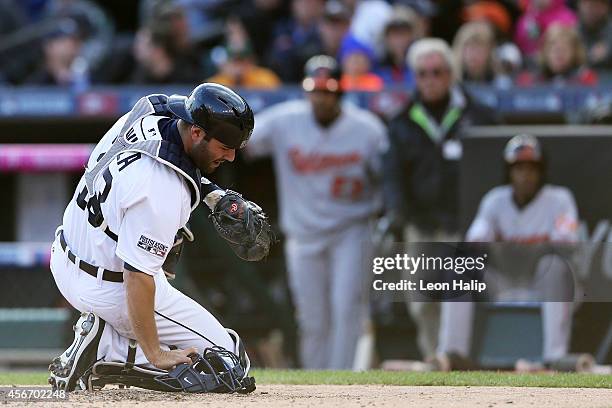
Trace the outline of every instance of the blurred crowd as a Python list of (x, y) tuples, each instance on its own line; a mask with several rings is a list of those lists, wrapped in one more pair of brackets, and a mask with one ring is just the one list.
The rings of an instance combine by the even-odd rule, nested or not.
[(303, 65), (311, 56), (323, 54), (338, 58), (343, 72), (342, 85), (345, 90), (377, 91), (385, 87), (413, 88), (415, 75), (406, 58), (412, 43), (423, 37), (439, 37), (451, 45), (460, 80), (504, 88), (547, 83), (594, 85), (612, 68), (612, 24), (609, 0), (326, 0), (140, 0), (138, 7), (138, 22), (134, 33), (115, 30), (114, 16), (121, 12), (100, 1), (82, 0), (0, 0), (0, 83), (67, 86), (80, 90), (94, 84), (149, 84), (217, 82), (236, 87), (268, 89), (299, 82), (303, 75)]

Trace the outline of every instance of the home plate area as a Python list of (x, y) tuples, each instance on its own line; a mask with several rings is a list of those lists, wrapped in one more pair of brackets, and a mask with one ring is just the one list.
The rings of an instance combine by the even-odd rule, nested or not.
[[(541, 408), (588, 407), (609, 407), (612, 400), (612, 390), (606, 389), (563, 388), (469, 387), (366, 385), (293, 385), (267, 384), (258, 386), (257, 390), (250, 394), (204, 394), (166, 393), (135, 388), (123, 389), (113, 386), (107, 386), (103, 390), (92, 392), (82, 391), (69, 394), (68, 401), (46, 402), (44, 406), (70, 407), (75, 406), (112, 407), (151, 407), (165, 406), (164, 401), (173, 406), (226, 408), (233, 407), (309, 407), (313, 406), (334, 407), (429, 407), (433, 408), (474, 407), (537, 407)], [(27, 403), (10, 403), (7, 407), (32, 406)]]

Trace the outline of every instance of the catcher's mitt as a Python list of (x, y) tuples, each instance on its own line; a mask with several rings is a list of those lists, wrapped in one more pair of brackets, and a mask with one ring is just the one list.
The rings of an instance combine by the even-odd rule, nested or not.
[(216, 204), (211, 214), (213, 224), (220, 236), (226, 240), (237, 256), (244, 260), (251, 261), (257, 261), (263, 259), (269, 252), (270, 247), (275, 238), (267, 218), (262, 209), (256, 204), (243, 198), (239, 193), (227, 189), (225, 194)]

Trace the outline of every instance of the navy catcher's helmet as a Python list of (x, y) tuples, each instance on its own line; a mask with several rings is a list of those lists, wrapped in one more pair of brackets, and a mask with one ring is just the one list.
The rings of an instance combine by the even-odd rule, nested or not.
[(254, 125), (254, 118), (252, 110), (244, 98), (225, 86), (213, 83), (203, 83), (195, 88), (188, 97), (177, 95), (170, 96), (168, 100), (168, 108), (174, 115), (187, 122), (203, 129), (206, 133), (206, 140), (213, 138), (232, 148), (237, 149), (243, 148), (250, 138)]

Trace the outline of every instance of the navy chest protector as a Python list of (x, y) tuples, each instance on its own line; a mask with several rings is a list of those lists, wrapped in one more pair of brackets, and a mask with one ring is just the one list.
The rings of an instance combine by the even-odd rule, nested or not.
[[(94, 196), (95, 181), (118, 155), (125, 152), (139, 152), (146, 155), (171, 168), (186, 179), (191, 193), (191, 211), (195, 210), (201, 200), (200, 171), (186, 154), (181, 146), (162, 139), (157, 123), (162, 119), (173, 116), (167, 108), (167, 95), (156, 94), (141, 98), (135, 105), (128, 115), (127, 120), (108, 151), (101, 156), (92, 168), (86, 168), (84, 175), (88, 197)], [(102, 229), (107, 235), (116, 241), (118, 236), (110, 230), (100, 211), (101, 218), (98, 228)], [(146, 122), (146, 126), (142, 125)]]

